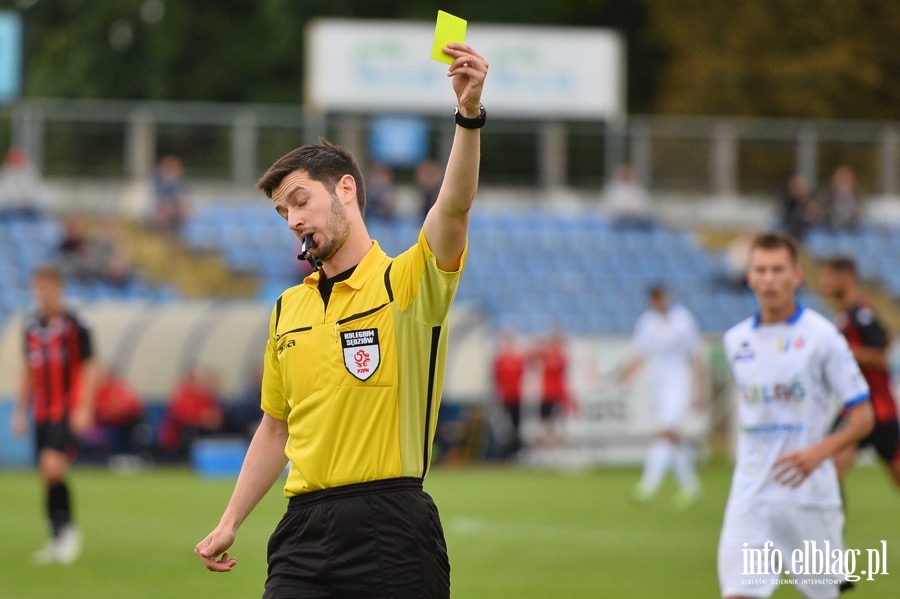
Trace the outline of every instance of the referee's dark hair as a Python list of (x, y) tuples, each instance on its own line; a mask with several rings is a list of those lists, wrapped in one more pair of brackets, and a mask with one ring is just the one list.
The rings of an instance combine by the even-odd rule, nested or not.
[(775, 231), (758, 233), (753, 240), (750, 249), (765, 249), (770, 250), (783, 248), (788, 250), (793, 264), (797, 265), (799, 258), (798, 244), (794, 237), (786, 233)]
[(822, 259), (819, 263), (821, 267), (828, 268), (836, 272), (853, 275), (855, 277), (859, 276), (856, 262), (852, 257), (840, 255), (841, 256), (833, 256)]
[(349, 151), (342, 147), (320, 138), (320, 144), (306, 144), (295, 149), (278, 159), (257, 182), (257, 187), (271, 199), (274, 191), (290, 173), (300, 170), (305, 171), (313, 180), (323, 183), (331, 193), (343, 175), (351, 175), (356, 180), (357, 200), (361, 214), (365, 215), (366, 197), (364, 179), (357, 163)]

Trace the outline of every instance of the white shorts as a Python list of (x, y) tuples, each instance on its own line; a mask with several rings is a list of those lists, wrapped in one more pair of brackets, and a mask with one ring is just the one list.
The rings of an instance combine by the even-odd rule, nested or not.
[(681, 431), (690, 412), (691, 404), (691, 390), (690, 377), (680, 373), (668, 378), (656, 381), (651, 400), (656, 430), (668, 430)]
[(843, 551), (842, 532), (845, 517), (841, 508), (825, 508), (761, 502), (747, 502), (727, 507), (718, 548), (718, 575), (722, 596), (768, 597), (781, 585), (792, 585), (805, 597), (812, 599), (836, 599), (839, 595), (839, 584), (844, 578), (843, 574), (834, 572), (833, 564), (841, 557), (835, 554)]

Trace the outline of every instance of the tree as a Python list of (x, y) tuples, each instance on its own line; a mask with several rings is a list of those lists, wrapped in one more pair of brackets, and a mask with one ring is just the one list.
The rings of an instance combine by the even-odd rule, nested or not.
[(650, 16), (649, 34), (669, 55), (653, 106), (657, 112), (691, 114), (720, 114), (838, 118), (900, 118), (900, 57), (895, 40), (900, 39), (900, 4), (895, 0), (858, 0), (852, 3), (841, 0), (749, 0), (730, 2), (711, 0), (645, 0)]
[(98, 3), (87, 0), (56, 0), (52, 2), (34, 2), (24, 9), (28, 63), (26, 67), (26, 95), (32, 97), (68, 97), (277, 102), (298, 103), (302, 97), (304, 32), (309, 20), (319, 17), (433, 20), (439, 8), (470, 18), (474, 22), (616, 27), (628, 40), (629, 61), (643, 66), (630, 78), (629, 97), (633, 107), (644, 110), (652, 97), (655, 64), (653, 50), (643, 47), (639, 33), (645, 22), (645, 11), (638, 0), (593, 0), (525, 3), (512, 12), (506, 0), (452, 0), (437, 2), (422, 0), (331, 0), (326, 3), (291, 0), (112, 0)]

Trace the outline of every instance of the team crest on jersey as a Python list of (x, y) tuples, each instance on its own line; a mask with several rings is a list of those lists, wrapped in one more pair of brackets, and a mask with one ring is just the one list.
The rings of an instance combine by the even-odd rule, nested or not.
[(733, 359), (735, 362), (743, 360), (747, 360), (749, 361), (755, 359), (755, 353), (749, 342), (745, 340), (741, 344)]
[(357, 378), (364, 381), (374, 374), (380, 364), (380, 349), (377, 329), (374, 328), (340, 332), (345, 367), (350, 373)]

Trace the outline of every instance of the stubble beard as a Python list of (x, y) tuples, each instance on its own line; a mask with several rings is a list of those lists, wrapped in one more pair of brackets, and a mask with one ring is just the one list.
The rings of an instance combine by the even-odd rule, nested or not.
[(343, 247), (350, 235), (350, 225), (345, 213), (344, 208), (338, 197), (332, 192), (331, 210), (325, 224), (325, 231), (322, 236), (322, 243), (315, 246), (315, 251), (314, 255), (324, 262), (329, 260)]

